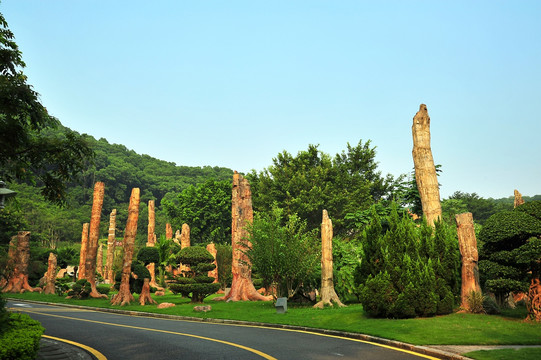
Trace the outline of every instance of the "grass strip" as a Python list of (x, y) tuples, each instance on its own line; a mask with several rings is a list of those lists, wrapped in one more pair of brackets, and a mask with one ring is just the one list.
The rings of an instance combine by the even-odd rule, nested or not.
[(99, 299), (74, 300), (55, 295), (32, 293), (23, 294), (8, 294), (12, 298), (103, 308), (117, 309), (203, 318), (226, 319), (301, 326), (366, 334), (404, 342), (416, 345), (541, 345), (541, 324), (523, 321), (526, 316), (525, 308), (506, 311), (503, 315), (488, 315), (457, 313), (427, 318), (401, 319), (377, 319), (367, 317), (360, 304), (352, 304), (345, 308), (334, 308), (314, 309), (310, 306), (288, 304), (288, 312), (284, 314), (277, 314), (273, 302), (217, 302), (212, 300), (213, 296), (206, 299), (204, 305), (212, 305), (212, 311), (207, 313), (193, 312), (193, 306), (188, 299), (175, 295), (169, 294), (159, 297), (153, 296), (159, 303), (166, 302), (175, 303), (175, 307), (158, 310), (156, 305), (141, 306), (136, 302), (128, 306), (111, 306), (109, 300)]

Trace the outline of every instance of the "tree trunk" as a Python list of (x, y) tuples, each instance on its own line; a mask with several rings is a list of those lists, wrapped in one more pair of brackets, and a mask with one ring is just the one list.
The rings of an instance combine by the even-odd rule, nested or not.
[(2, 289), (2, 293), (22, 293), (26, 291), (32, 292), (37, 291), (41, 291), (41, 288), (32, 288), (28, 282), (28, 267), (30, 255), (29, 246), (30, 232), (26, 231), (19, 231), (17, 236), (13, 236), (10, 242), (8, 254), (9, 257), (8, 262), (8, 268), (14, 270), (8, 276), (7, 282), (6, 286)]
[(56, 292), (55, 286), (56, 276), (57, 258), (55, 254), (54, 253), (50, 253), (48, 260), (48, 269), (45, 277), (45, 281), (46, 283), (43, 290), (43, 293), (48, 294), (55, 294)]
[[(182, 226), (182, 229), (180, 237), (180, 241), (181, 249), (183, 249), (191, 246), (190, 237), (190, 229), (189, 225), (184, 223)], [(183, 274), (190, 271), (190, 267), (186, 265), (180, 264), (179, 265), (179, 271), (182, 275)]]
[(85, 278), (91, 285), (92, 290), (89, 297), (98, 298), (107, 298), (107, 295), (101, 294), (96, 290), (96, 265), (98, 245), (100, 221), (104, 195), (104, 182), (96, 182), (94, 189), (92, 210), (90, 226), (87, 252), (85, 260)]
[[(147, 236), (147, 240), (146, 247), (154, 247), (156, 243), (155, 224), (155, 200), (149, 200), (148, 205), (148, 223)], [(150, 281), (150, 285), (157, 288), (162, 289), (157, 283), (155, 275), (155, 263), (151, 263), (146, 266), (149, 271), (151, 277)]]
[(208, 272), (207, 276), (214, 278), (213, 284), (214, 283), (218, 283), (218, 272), (217, 263), (216, 259), (217, 251), (216, 247), (214, 243), (211, 243), (206, 246), (207, 251), (214, 257), (214, 259), (213, 263), (216, 267), (215, 269)]
[(518, 190), (515, 189), (514, 192), (514, 208), (515, 208), (525, 203), (524, 202), (524, 201), (521, 194)]
[(541, 323), (541, 284), (538, 273), (533, 274), (530, 287), (529, 289), (527, 306), (528, 310), (528, 319), (536, 321)]
[(141, 293), (140, 292), (139, 301), (140, 305), (144, 306), (146, 303), (153, 304), (157, 304), (157, 302), (151, 298), (150, 293), (150, 279), (146, 278), (145, 278)]
[(173, 231), (170, 223), (166, 223), (166, 238), (167, 240), (171, 240), (173, 237)]
[(434, 222), (441, 217), (442, 212), (441, 208), (438, 181), (436, 171), (430, 145), (430, 118), (425, 104), (421, 104), (419, 110), (413, 119), (412, 133), (413, 135), (413, 149), (412, 153), (414, 162), (415, 173), (417, 186), (420, 194), (423, 212), (429, 225), (434, 226)]
[(323, 308), (325, 304), (332, 306), (334, 301), (340, 308), (345, 306), (340, 300), (334, 289), (333, 276), (333, 262), (332, 247), (333, 231), (332, 222), (328, 215), (327, 210), (323, 210), (321, 229), (322, 247), (321, 270), (321, 301), (314, 305), (314, 308)]
[(219, 298), (215, 298), (215, 300), (237, 301), (241, 300), (264, 301), (272, 300), (272, 296), (263, 296), (256, 291), (251, 278), (251, 263), (248, 257), (241, 250), (251, 247), (251, 243), (247, 240), (248, 233), (245, 226), (253, 221), (253, 216), (250, 183), (235, 171), (233, 176), (232, 199), (232, 273), (233, 277), (230, 291), (226, 296)]
[(103, 244), (99, 244), (97, 256), (97, 271), (102, 277), (104, 276), (103, 267)]
[(78, 271), (78, 279), (82, 279), (86, 278), (85, 264), (88, 250), (89, 228), (89, 223), (84, 223), (82, 232), (81, 241), (80, 259)]
[(122, 276), (119, 292), (112, 298), (111, 303), (113, 305), (129, 305), (131, 301), (134, 301), (134, 298), (130, 291), (129, 280), (130, 280), (132, 260), (133, 256), (135, 239), (137, 231), (137, 224), (139, 212), (140, 192), (140, 188), (133, 188), (130, 198), (126, 228), (123, 241), (124, 247), (124, 252)]
[(109, 229), (108, 234), (107, 251), (107, 255), (105, 273), (105, 284), (114, 284), (114, 272), (113, 268), (114, 260), (114, 255), (116, 239), (116, 209), (113, 209), (110, 215)]
[(470, 310), (467, 300), (468, 295), (473, 291), (477, 292), (481, 292), (479, 281), (478, 258), (478, 252), (473, 220), (472, 213), (468, 213), (456, 214), (457, 230), (460, 251), (462, 258), (462, 276), (461, 299), (461, 307), (466, 310)]

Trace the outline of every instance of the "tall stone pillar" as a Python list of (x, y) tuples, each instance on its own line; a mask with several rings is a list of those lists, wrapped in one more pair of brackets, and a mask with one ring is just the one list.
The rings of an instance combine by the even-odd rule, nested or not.
[(412, 132), (413, 136), (413, 148), (412, 152), (417, 186), (420, 194), (423, 212), (429, 225), (434, 226), (434, 223), (442, 214), (438, 181), (430, 144), (430, 118), (425, 104), (421, 104), (419, 110), (413, 118)]
[[(253, 215), (251, 193), (250, 185), (248, 181), (235, 171), (233, 176), (232, 199), (232, 273), (233, 277), (230, 292), (224, 297), (214, 299), (219, 300), (235, 301), (258, 300), (267, 301), (272, 299), (272, 296), (263, 296), (256, 291), (251, 278), (251, 260), (241, 250), (247, 247), (251, 247), (251, 243), (247, 239), (248, 233), (246, 226), (253, 221)], [(238, 245), (244, 242), (244, 246)]]
[(104, 280), (106, 284), (114, 284), (114, 271), (113, 267), (114, 261), (114, 255), (116, 243), (116, 209), (113, 209), (110, 214), (110, 218), (108, 234), (107, 249), (106, 261), (105, 274), (105, 280)]
[(462, 257), (462, 276), (461, 299), (461, 307), (469, 311), (469, 306), (467, 300), (468, 295), (473, 291), (477, 292), (481, 292), (479, 281), (478, 258), (478, 253), (475, 233), (472, 213), (469, 212), (455, 215), (457, 225), (457, 229), (460, 252)]
[(333, 231), (332, 222), (328, 215), (327, 210), (323, 210), (322, 217), (321, 231), (322, 247), (321, 270), (321, 301), (314, 305), (314, 308), (323, 308), (325, 304), (333, 307), (333, 302), (341, 307), (345, 306), (340, 300), (334, 289), (333, 276), (333, 262), (332, 247)]
[(104, 182), (96, 182), (94, 189), (92, 210), (88, 242), (88, 249), (85, 260), (85, 278), (91, 285), (92, 290), (90, 296), (94, 298), (107, 298), (107, 295), (101, 294), (97, 291), (95, 275), (96, 271), (96, 263), (98, 247), (99, 231), (102, 206), (103, 206), (104, 192)]
[(89, 223), (85, 223), (84, 222), (82, 231), (81, 242), (80, 259), (78, 271), (78, 280), (86, 278), (85, 263), (88, 250), (89, 225)]

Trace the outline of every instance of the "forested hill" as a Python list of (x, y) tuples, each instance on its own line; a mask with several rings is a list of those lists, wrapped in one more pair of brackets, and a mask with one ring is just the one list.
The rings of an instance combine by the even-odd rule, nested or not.
[(174, 163), (156, 159), (148, 155), (141, 155), (132, 150), (127, 149), (124, 145), (111, 144), (105, 139), (96, 140), (89, 135), (88, 139), (92, 146), (96, 155), (94, 162), (84, 174), (82, 186), (72, 184), (73, 188), (70, 194), (75, 202), (81, 204), (86, 203), (92, 195), (92, 189), (96, 181), (101, 181), (106, 184), (106, 199), (114, 204), (126, 202), (129, 197), (132, 188), (137, 187), (141, 189), (141, 203), (155, 198), (157, 207), (163, 198), (177, 194), (191, 185), (197, 185), (210, 179), (223, 180), (232, 178), (233, 171), (229, 168), (205, 166), (199, 167), (179, 166)]
[[(105, 139), (96, 139), (88, 135), (84, 135), (96, 154), (93, 163), (89, 163), (81, 178), (81, 182), (68, 184), (66, 205), (61, 208), (48, 202), (40, 195), (39, 184), (7, 184), (10, 188), (18, 192), (14, 202), (5, 209), (16, 213), (23, 218), (20, 226), (32, 232), (32, 239), (41, 241), (45, 245), (53, 247), (60, 241), (79, 242), (81, 237), (82, 224), (90, 220), (94, 182), (101, 181), (105, 183), (105, 193), (102, 216), (100, 237), (106, 237), (110, 211), (117, 208), (117, 237), (123, 237), (129, 199), (132, 188), (137, 187), (141, 189), (141, 204), (140, 208), (138, 241), (146, 241), (146, 225), (148, 221), (147, 202), (152, 199), (156, 201), (156, 231), (159, 235), (164, 233), (166, 219), (161, 207), (161, 201), (165, 198), (173, 199), (181, 192), (192, 185), (201, 184), (210, 179), (221, 180), (232, 180), (233, 170), (227, 168), (206, 166), (198, 167), (181, 166), (145, 155), (138, 154), (122, 145), (111, 144)], [(53, 131), (63, 132), (62, 128)]]

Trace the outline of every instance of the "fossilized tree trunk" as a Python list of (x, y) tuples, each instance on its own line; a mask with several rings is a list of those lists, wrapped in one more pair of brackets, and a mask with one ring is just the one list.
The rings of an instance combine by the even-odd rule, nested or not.
[(412, 132), (413, 136), (413, 149), (412, 153), (414, 162), (415, 173), (417, 186), (420, 194), (423, 212), (429, 225), (434, 226), (434, 222), (441, 217), (442, 212), (441, 208), (438, 181), (436, 171), (430, 145), (430, 118), (425, 104), (421, 104), (419, 110), (413, 118)]
[(173, 231), (170, 223), (166, 223), (166, 239), (171, 240), (173, 237)]
[(86, 277), (85, 264), (88, 250), (89, 230), (89, 223), (84, 223), (82, 232), (81, 241), (80, 259), (78, 271), (78, 279), (85, 279)]
[(133, 256), (135, 239), (137, 231), (137, 224), (139, 212), (140, 194), (140, 188), (133, 188), (130, 198), (126, 228), (123, 241), (124, 247), (124, 251), (122, 275), (119, 291), (112, 299), (111, 302), (114, 305), (119, 305), (123, 306), (130, 303), (134, 298), (130, 291), (129, 283), (131, 272), (131, 267)]
[(468, 213), (456, 214), (457, 229), (460, 252), (462, 257), (462, 276), (461, 299), (461, 306), (466, 310), (470, 310), (467, 300), (468, 295), (473, 291), (477, 292), (481, 292), (479, 281), (478, 260), (478, 253), (475, 233), (472, 213)]
[(534, 273), (532, 277), (531, 284), (529, 290), (528, 296), (529, 300), (527, 303), (528, 311), (529, 312), (528, 317), (530, 320), (534, 320), (541, 323), (541, 284), (538, 273)]
[(45, 276), (45, 285), (43, 289), (43, 293), (48, 294), (55, 294), (56, 271), (57, 263), (57, 258), (55, 254), (54, 253), (50, 253), (48, 260), (48, 268), (47, 272)]
[(90, 296), (94, 298), (107, 298), (107, 295), (101, 294), (96, 290), (96, 268), (100, 221), (104, 195), (104, 182), (96, 182), (94, 189), (92, 209), (87, 252), (85, 260), (85, 278), (91, 285), (92, 290)]
[[(184, 223), (182, 226), (182, 229), (180, 237), (180, 241), (181, 249), (183, 249), (191, 246), (190, 237), (190, 229), (189, 225)], [(179, 271), (180, 269), (180, 273), (182, 273), (190, 271), (190, 267), (186, 265), (180, 264)]]
[(114, 272), (113, 268), (114, 260), (114, 256), (116, 241), (116, 209), (113, 209), (110, 215), (110, 220), (109, 225), (107, 247), (107, 254), (105, 272), (105, 278), (104, 280), (106, 284), (114, 284)]
[(215, 269), (208, 272), (207, 276), (215, 278), (214, 279), (213, 283), (218, 283), (218, 272), (216, 256), (217, 256), (217, 251), (216, 247), (214, 243), (211, 243), (206, 246), (207, 251), (214, 257), (214, 259), (213, 263), (216, 267)]
[(173, 239), (173, 240), (176, 244), (180, 245), (181, 235), (181, 234), (180, 230), (176, 230), (175, 235)]
[[(149, 200), (148, 205), (148, 221), (147, 236), (147, 240), (146, 247), (154, 247), (156, 243), (155, 224), (155, 200)], [(162, 288), (156, 283), (155, 272), (155, 263), (151, 263), (146, 266), (149, 271), (151, 277), (150, 281), (150, 285), (157, 288)]]
[(524, 202), (524, 201), (521, 194), (518, 190), (515, 189), (514, 192), (514, 208), (515, 208), (525, 203)]
[(30, 255), (29, 246), (30, 232), (26, 231), (20, 231), (17, 235), (12, 237), (9, 245), (8, 256), (8, 262), (7, 266), (9, 270), (13, 269), (8, 276), (6, 285), (2, 290), (3, 293), (22, 293), (26, 291), (32, 292), (37, 291), (41, 291), (41, 288), (32, 288), (28, 282), (28, 267)]
[(141, 293), (140, 292), (139, 301), (140, 305), (144, 306), (147, 303), (152, 304), (156, 304), (157, 302), (151, 298), (150, 293), (150, 285), (149, 283), (150, 279), (146, 278), (145, 278)]
[(315, 308), (323, 308), (325, 304), (333, 306), (333, 302), (341, 307), (345, 306), (340, 300), (334, 289), (333, 276), (333, 262), (332, 247), (333, 231), (332, 222), (328, 215), (327, 210), (323, 210), (321, 229), (322, 247), (321, 270), (321, 301), (314, 305)]
[(103, 277), (104, 274), (103, 269), (103, 244), (100, 243), (98, 248), (97, 257), (97, 272)]
[(219, 300), (235, 301), (258, 300), (267, 301), (272, 299), (272, 296), (263, 296), (256, 291), (251, 278), (251, 263), (248, 257), (241, 250), (251, 247), (251, 243), (247, 239), (248, 233), (245, 226), (253, 221), (253, 215), (251, 194), (250, 183), (235, 171), (233, 176), (232, 195), (232, 273), (233, 277), (230, 291), (223, 297), (214, 299)]

